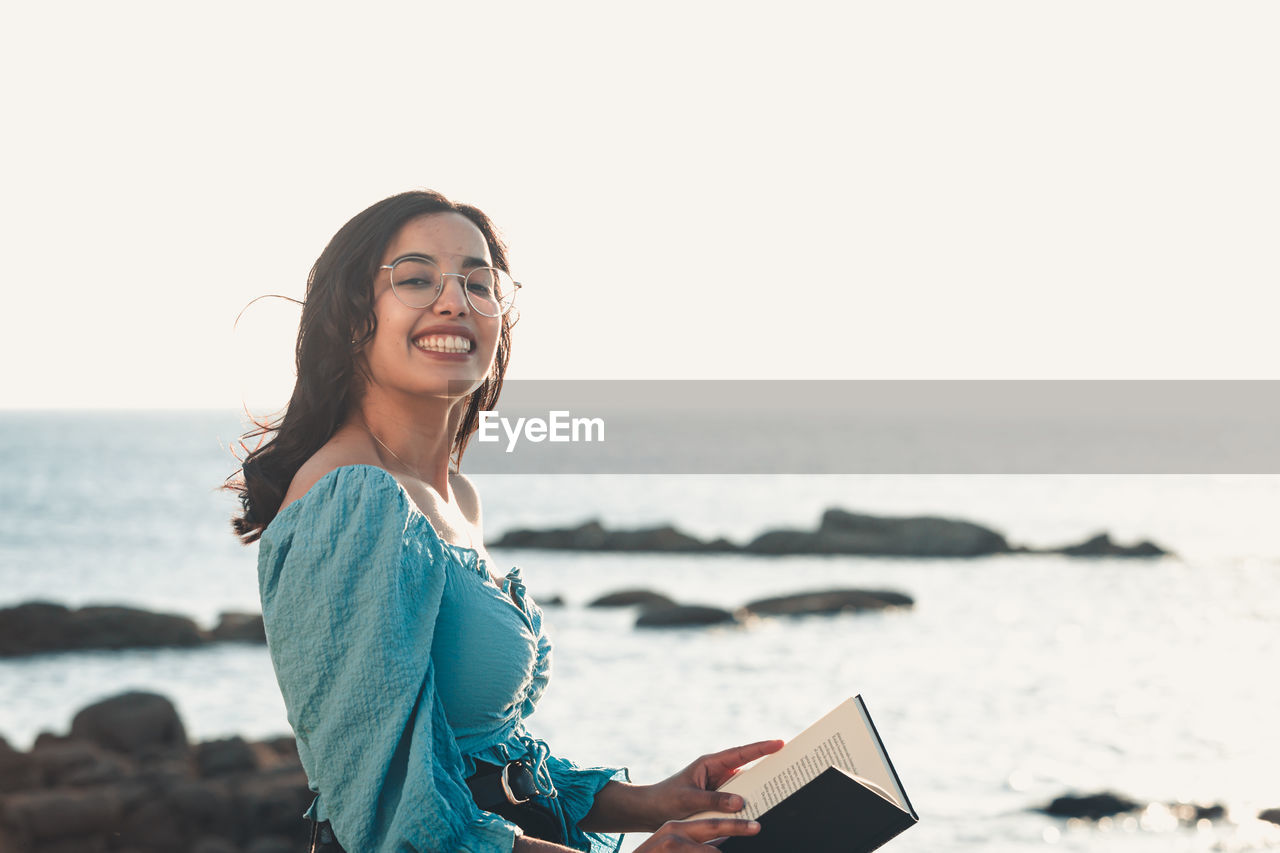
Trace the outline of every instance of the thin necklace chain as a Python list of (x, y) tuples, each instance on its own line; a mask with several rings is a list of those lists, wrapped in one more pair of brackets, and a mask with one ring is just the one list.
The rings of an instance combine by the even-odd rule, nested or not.
[[(426, 479), (411, 466), (407, 463), (384, 442), (378, 436), (366, 422), (365, 426), (370, 436), (406, 469), (421, 481), (426, 482)], [(474, 550), (474, 540), (468, 527), (464, 524), (463, 529), (468, 538), (468, 547)]]

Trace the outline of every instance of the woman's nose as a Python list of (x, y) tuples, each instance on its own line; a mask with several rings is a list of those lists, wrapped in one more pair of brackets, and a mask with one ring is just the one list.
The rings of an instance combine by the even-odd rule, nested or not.
[(442, 291), (432, 305), (438, 313), (456, 315), (466, 313), (469, 307), (465, 293), (465, 277), (457, 274), (442, 274)]

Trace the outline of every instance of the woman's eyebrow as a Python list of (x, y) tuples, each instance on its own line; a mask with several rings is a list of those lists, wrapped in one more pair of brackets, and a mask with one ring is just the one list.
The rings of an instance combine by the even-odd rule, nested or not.
[[(434, 256), (424, 252), (408, 252), (394, 259), (390, 264), (394, 264), (407, 258), (414, 258), (427, 260), (439, 266), (441, 262)], [(483, 259), (472, 256), (462, 256), (462, 267), (484, 267), (491, 266), (489, 262)]]

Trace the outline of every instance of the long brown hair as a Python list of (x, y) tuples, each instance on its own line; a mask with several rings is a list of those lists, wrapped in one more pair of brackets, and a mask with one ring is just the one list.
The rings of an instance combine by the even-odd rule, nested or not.
[[(373, 286), (385, 248), (404, 224), (423, 215), (452, 211), (467, 217), (484, 235), (495, 267), (509, 271), (506, 246), (488, 216), (473, 206), (456, 203), (434, 191), (410, 191), (384, 199), (356, 215), (337, 232), (321, 254), (309, 274), (296, 347), (297, 380), (285, 413), (276, 420), (254, 421), (254, 428), (244, 434), (241, 446), (258, 445), (243, 458), (241, 468), (229, 477), (227, 487), (239, 495), (242, 511), (231, 520), (236, 534), (245, 544), (255, 542), (279, 510), (291, 480), (304, 462), (322, 447), (344, 423), (363, 386), (356, 354), (374, 337)], [(455, 469), (478, 422), (478, 412), (495, 407), (509, 358), (512, 314), (503, 315), (493, 372), (470, 396), (453, 441), (451, 453)]]

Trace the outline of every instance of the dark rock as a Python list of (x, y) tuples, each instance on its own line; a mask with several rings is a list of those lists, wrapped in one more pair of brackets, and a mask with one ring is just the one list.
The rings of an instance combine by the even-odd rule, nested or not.
[(614, 531), (609, 533), (607, 541), (610, 550), (633, 551), (686, 552), (695, 552), (705, 550), (705, 543), (670, 526), (660, 526), (652, 528), (626, 531)]
[(1119, 814), (1139, 810), (1144, 806), (1122, 796), (1109, 792), (1102, 792), (1088, 795), (1067, 795), (1059, 797), (1039, 810), (1053, 816), (1094, 820)]
[(544, 530), (525, 529), (509, 531), (490, 547), (558, 549), (563, 550), (665, 552), (681, 553), (725, 550), (726, 540), (706, 543), (669, 525), (631, 530), (607, 530), (600, 522), (593, 520), (576, 527)]
[(626, 607), (639, 605), (647, 607), (658, 606), (674, 606), (676, 602), (670, 598), (662, 594), (648, 590), (638, 589), (628, 589), (604, 595), (594, 600), (587, 605), (591, 607)]
[(816, 530), (775, 529), (763, 532), (742, 548), (723, 538), (704, 542), (669, 525), (633, 530), (608, 530), (596, 519), (575, 527), (541, 530), (524, 529), (509, 531), (491, 547), (533, 548), (571, 550), (685, 553), (720, 553), (743, 552), (761, 555), (841, 555), (955, 558), (1007, 554), (1048, 553), (1082, 556), (1156, 557), (1170, 553), (1147, 540), (1132, 546), (1115, 545), (1105, 533), (1079, 544), (1055, 549), (1040, 549), (1011, 545), (1000, 532), (972, 522), (929, 516), (907, 517), (884, 517), (856, 513), (834, 508), (826, 510)]
[(245, 853), (296, 853), (297, 843), (279, 835), (255, 838), (246, 848)]
[(16, 793), (5, 797), (3, 811), (5, 822), (14, 827), (19, 835), (37, 841), (52, 839), (85, 836), (104, 837), (115, 825), (121, 814), (121, 801), (114, 791), (105, 788), (85, 791), (59, 790)]
[(195, 747), (194, 754), (197, 770), (202, 777), (218, 776), (228, 773), (251, 771), (258, 768), (258, 757), (253, 747), (241, 737), (236, 736), (228, 739), (204, 742)]
[(817, 535), (814, 531), (790, 530), (771, 530), (758, 535), (743, 548), (746, 552), (762, 555), (790, 555), (823, 553), (818, 550)]
[(217, 836), (204, 836), (197, 839), (191, 847), (191, 853), (240, 853), (240, 848), (229, 839)]
[(248, 837), (277, 834), (287, 837), (297, 834), (301, 816), (315, 797), (308, 787), (306, 774), (300, 769), (295, 771), (247, 778), (239, 786), (233, 797), (234, 808)]
[(152, 797), (144, 801), (124, 817), (118, 827), (118, 842), (142, 853), (166, 853), (186, 849), (191, 840), (189, 828), (180, 814), (176, 813), (163, 796), (163, 788)]
[(562, 607), (566, 605), (565, 599), (560, 595), (556, 594), (547, 598), (540, 598), (536, 601), (542, 608), (551, 607)]
[(1059, 553), (1070, 556), (1101, 557), (1156, 557), (1165, 556), (1171, 553), (1151, 542), (1146, 540), (1131, 546), (1124, 546), (1114, 543), (1108, 534), (1104, 532), (1090, 538), (1079, 544), (1055, 549), (1049, 553)]
[(600, 523), (593, 520), (573, 528), (540, 530), (522, 529), (509, 531), (489, 547), (524, 548), (538, 548), (568, 550), (602, 550), (606, 537), (606, 531)]
[(300, 766), (300, 759), (297, 751), (295, 737), (287, 735), (283, 735), (269, 740), (260, 742), (261, 746), (267, 747), (279, 757), (282, 763)]
[(71, 728), (71, 737), (90, 741), (107, 749), (128, 754), (151, 754), (178, 751), (185, 753), (188, 747), (185, 730), (172, 703), (165, 697), (153, 693), (131, 692), (110, 698), (84, 708), (74, 716)]
[(219, 617), (219, 622), (212, 632), (213, 639), (219, 641), (242, 642), (260, 644), (265, 644), (266, 638), (262, 614), (252, 613), (223, 612)]
[(932, 517), (881, 517), (853, 513), (838, 509), (829, 509), (824, 513), (818, 531), (775, 530), (763, 533), (747, 545), (745, 550), (759, 554), (842, 554), (876, 556), (969, 557), (1009, 552), (1009, 544), (1002, 535), (988, 528), (969, 522)]
[(91, 742), (76, 740), (55, 740), (47, 738), (34, 746), (29, 756), (30, 763), (34, 766), (41, 787), (49, 788), (62, 786), (81, 787), (112, 783), (124, 778), (131, 771), (128, 763), (118, 756), (109, 753)]
[(679, 605), (663, 606), (659, 605), (645, 608), (637, 619), (635, 626), (641, 628), (698, 626), (729, 623), (737, 620), (734, 613), (719, 608), (694, 605)]
[(43, 731), (38, 734), (34, 743), (33, 749), (41, 749), (56, 744), (71, 742), (72, 738), (68, 736), (61, 736), (47, 731)]
[[(107, 839), (100, 837), (79, 837), (63, 839), (51, 840), (40, 843), (38, 849), (40, 853), (108, 853), (109, 849), (113, 853), (117, 852), (108, 847)], [(117, 851), (118, 853), (138, 853), (128, 848)]]
[(746, 605), (746, 610), (757, 615), (791, 615), (835, 613), (850, 611), (880, 610), (892, 607), (911, 607), (914, 602), (908, 595), (888, 590), (841, 589), (797, 594), (770, 598), (754, 601)]
[(32, 602), (0, 610), (0, 656), (26, 655), (54, 651), (156, 647), (187, 647), (199, 645), (207, 641), (207, 637), (189, 618), (124, 607), (97, 606), (71, 610), (61, 605), (44, 602)]
[(1193, 824), (1201, 820), (1223, 820), (1227, 814), (1227, 808), (1221, 804), (1214, 804), (1208, 805), (1180, 802), (1169, 804), (1168, 806), (1172, 814), (1184, 823)]
[(818, 532), (820, 538), (833, 552), (848, 553), (850, 548), (856, 553), (935, 557), (967, 557), (1001, 553), (1008, 550), (1008, 543), (1002, 535), (990, 529), (970, 522), (931, 517), (885, 518), (853, 513), (838, 509), (829, 509), (823, 515)]
[[(0, 736), (0, 794), (27, 789), (39, 785), (39, 771), (27, 755), (16, 751)], [(0, 844), (0, 852), (5, 849)]]
[(0, 738), (0, 779), (6, 787), (0, 791), (0, 853), (184, 853), (193, 849), (213, 853), (294, 850), (305, 844), (307, 827), (301, 816), (314, 798), (300, 764), (294, 738), (286, 736), (252, 743), (238, 737), (203, 743), (188, 751), (183, 726), (168, 700), (154, 694), (129, 693), (88, 706), (75, 716), (70, 737), (41, 733), (29, 754), (18, 753)]
[(195, 780), (185, 779), (172, 784), (163, 790), (161, 797), (168, 811), (178, 816), (187, 832), (192, 835), (208, 834), (236, 837), (240, 831), (234, 810), (231, 780), (223, 778), (211, 780)]
[(1264, 821), (1274, 823), (1280, 826), (1280, 807), (1275, 808), (1269, 808), (1262, 811), (1258, 814), (1258, 819)]

